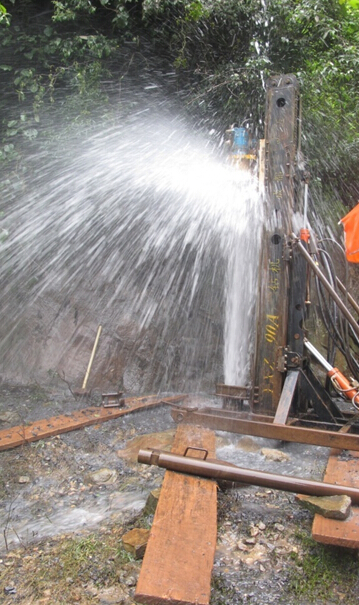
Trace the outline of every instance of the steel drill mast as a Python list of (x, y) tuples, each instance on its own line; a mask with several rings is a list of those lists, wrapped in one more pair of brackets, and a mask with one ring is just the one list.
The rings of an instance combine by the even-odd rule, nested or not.
[(265, 190), (264, 194), (265, 220), (260, 261), (260, 286), (257, 313), (257, 335), (253, 381), (253, 409), (262, 411), (275, 412), (283, 384), (283, 374), (278, 368), (278, 351), (287, 345), (289, 271), (287, 239), (292, 230), (291, 220), (296, 204), (298, 177), (297, 159), (299, 150), (300, 132), (300, 115), (299, 88), (297, 80), (293, 75), (272, 77), (267, 83), (266, 120), (265, 131)]

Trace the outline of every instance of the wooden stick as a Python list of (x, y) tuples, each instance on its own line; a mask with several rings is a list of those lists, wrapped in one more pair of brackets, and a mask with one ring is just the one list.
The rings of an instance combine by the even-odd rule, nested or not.
[(82, 389), (85, 389), (87, 384), (92, 365), (95, 355), (98, 343), (102, 328), (101, 324), (98, 328), (96, 337), (87, 369), (84, 379), (82, 387)]

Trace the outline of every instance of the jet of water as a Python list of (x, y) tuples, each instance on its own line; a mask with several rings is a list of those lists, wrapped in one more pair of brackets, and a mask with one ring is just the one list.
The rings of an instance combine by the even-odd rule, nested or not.
[(2, 227), (10, 235), (2, 242), (0, 275), (3, 286), (0, 335), (1, 339), (0, 363), (3, 379), (43, 381), (48, 374), (59, 373), (71, 382), (79, 381), (84, 372), (97, 328), (100, 323), (103, 329), (93, 371), (92, 383), (118, 385), (127, 391), (170, 390), (200, 390), (221, 379), (223, 372), (223, 324), (226, 316), (224, 356), (226, 382), (238, 382), (247, 374), (251, 337), (250, 322), (255, 291), (257, 249), (260, 215), (258, 196), (252, 179), (224, 162), (209, 146), (205, 137), (194, 134), (179, 117), (161, 118), (148, 112), (134, 117), (126, 123), (102, 130), (59, 158), (55, 150), (39, 153), (32, 161), (32, 171), (23, 182), (21, 191), (9, 193), (5, 200)]

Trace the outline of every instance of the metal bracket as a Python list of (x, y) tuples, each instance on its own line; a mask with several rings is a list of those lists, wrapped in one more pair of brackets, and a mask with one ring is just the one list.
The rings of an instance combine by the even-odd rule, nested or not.
[(291, 369), (300, 369), (303, 365), (303, 357), (299, 353), (289, 350), (288, 347), (280, 347), (279, 350), (279, 354), (277, 366), (278, 371), (285, 372)]
[(196, 447), (192, 446), (188, 446), (185, 451), (183, 456), (186, 457), (189, 452), (191, 451), (195, 451), (199, 452), (204, 453), (204, 457), (203, 460), (206, 460), (208, 456), (208, 450), (204, 448)]
[(293, 252), (292, 243), (292, 239), (289, 237), (285, 237), (284, 239), (283, 252), (283, 260), (288, 262), (291, 261)]
[(123, 392), (116, 392), (114, 393), (108, 393), (102, 394), (102, 404), (104, 408), (119, 407), (124, 407), (126, 401), (122, 398)]
[(216, 384), (216, 395), (235, 399), (244, 400), (251, 400), (251, 393), (252, 389), (246, 385), (246, 387), (240, 386), (228, 385), (220, 383), (221, 384)]

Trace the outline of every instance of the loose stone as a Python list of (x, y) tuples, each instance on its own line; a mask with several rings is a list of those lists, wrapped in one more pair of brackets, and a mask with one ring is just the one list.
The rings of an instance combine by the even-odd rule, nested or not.
[(340, 520), (344, 520), (349, 517), (351, 510), (351, 498), (343, 494), (342, 496), (338, 495), (321, 497), (301, 495), (302, 494), (296, 496), (296, 500), (302, 507), (306, 508), (312, 512), (319, 514), (325, 517)]

